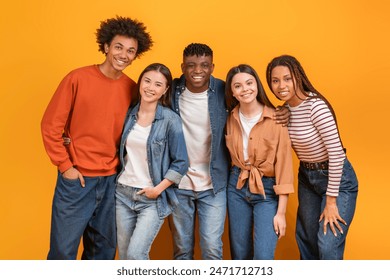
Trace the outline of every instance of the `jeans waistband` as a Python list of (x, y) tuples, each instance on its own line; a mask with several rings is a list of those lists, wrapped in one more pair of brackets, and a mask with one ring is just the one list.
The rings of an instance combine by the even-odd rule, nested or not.
[(328, 170), (329, 161), (319, 162), (308, 162), (300, 161), (300, 163), (304, 168), (312, 170)]

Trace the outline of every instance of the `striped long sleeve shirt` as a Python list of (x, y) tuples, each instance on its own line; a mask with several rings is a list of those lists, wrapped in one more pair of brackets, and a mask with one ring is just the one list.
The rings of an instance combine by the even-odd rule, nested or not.
[(333, 196), (338, 196), (340, 182), (342, 174), (345, 155), (340, 139), (334, 118), (329, 108), (325, 102), (318, 98), (308, 98), (299, 105), (294, 107), (288, 106), (291, 113), (290, 122), (288, 128), (293, 148), (297, 155), (299, 160), (307, 162), (321, 162), (329, 160), (328, 183), (326, 195)]

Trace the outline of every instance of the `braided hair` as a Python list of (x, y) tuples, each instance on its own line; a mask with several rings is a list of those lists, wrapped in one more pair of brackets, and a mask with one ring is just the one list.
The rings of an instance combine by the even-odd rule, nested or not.
[[(293, 78), (294, 89), (296, 90), (298, 88), (302, 94), (309, 98), (318, 98), (324, 101), (330, 110), (334, 118), (336, 125), (338, 131), (338, 126), (336, 116), (332, 106), (326, 98), (318, 91), (314, 87), (311, 83), (299, 61), (294, 57), (290, 55), (281, 55), (271, 60), (267, 67), (266, 71), (266, 75), (267, 83), (272, 92), (272, 71), (275, 67), (280, 66), (284, 66), (288, 68)], [(342, 144), (340, 135), (339, 130), (338, 132), (339, 136), (341, 144)], [(310, 93), (314, 93), (314, 95), (310, 95)]]

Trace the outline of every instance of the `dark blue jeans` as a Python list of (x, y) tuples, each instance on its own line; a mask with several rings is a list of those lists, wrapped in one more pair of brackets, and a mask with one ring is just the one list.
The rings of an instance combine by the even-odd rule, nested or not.
[(275, 193), (273, 187), (275, 184), (275, 177), (262, 177), (266, 197), (259, 194), (252, 194), (249, 190), (247, 181), (242, 189), (237, 189), (236, 186), (240, 171), (239, 167), (233, 166), (230, 173), (229, 182), (227, 191), (229, 226), (229, 232), (231, 255), (232, 259), (237, 260), (248, 260), (253, 259), (270, 260), (274, 259), (274, 254), (278, 238), (274, 230), (273, 223), (273, 219), (277, 212), (278, 204), (278, 197)]
[(59, 172), (53, 201), (50, 243), (50, 250), (47, 258), (53, 260), (63, 260), (76, 259), (79, 245), (82, 236), (84, 249), (81, 259), (104, 259), (109, 260), (114, 259), (116, 248), (115, 204), (115, 181), (116, 175), (99, 177), (84, 177), (85, 181), (85, 188), (81, 186), (79, 179), (73, 180), (65, 179)]
[(340, 224), (343, 230), (343, 235), (339, 231), (335, 237), (329, 227), (325, 236), (323, 232), (323, 220), (319, 224), (319, 219), (326, 203), (326, 191), (328, 183), (328, 170), (311, 170), (307, 169), (301, 165), (299, 169), (298, 178), (298, 199), (299, 203), (296, 227), (296, 238), (300, 254), (300, 258), (304, 260), (338, 260), (343, 259), (346, 237), (354, 215), (358, 191), (358, 183), (356, 175), (353, 168), (348, 159), (345, 159), (338, 197), (337, 198), (337, 205), (340, 216), (346, 221), (347, 225)]

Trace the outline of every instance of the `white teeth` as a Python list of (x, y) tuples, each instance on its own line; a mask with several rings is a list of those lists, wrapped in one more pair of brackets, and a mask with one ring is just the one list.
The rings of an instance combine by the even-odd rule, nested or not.
[(126, 61), (124, 61), (116, 59), (117, 63), (121, 65), (126, 64)]
[(286, 96), (290, 93), (287, 91), (283, 91), (278, 93), (282, 96)]
[(144, 92), (146, 96), (151, 97), (155, 96), (154, 95), (154, 93), (146, 92)]

